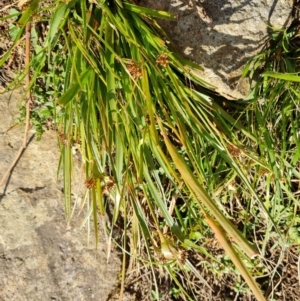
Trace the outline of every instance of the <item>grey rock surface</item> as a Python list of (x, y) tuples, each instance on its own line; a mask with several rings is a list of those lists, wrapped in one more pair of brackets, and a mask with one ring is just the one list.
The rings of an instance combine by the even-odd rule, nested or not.
[[(96, 251), (93, 236), (88, 245), (86, 229), (80, 229), (74, 221), (67, 225), (63, 208), (63, 197), (61, 184), (57, 182), (56, 176), (59, 154), (54, 133), (46, 133), (38, 143), (33, 136), (29, 145), (8, 179), (6, 187), (0, 187), (0, 301), (44, 301), (48, 300), (67, 301), (105, 301), (116, 281), (120, 268), (120, 261), (114, 249), (107, 264), (107, 246), (103, 233)], [(0, 178), (3, 175), (13, 160), (22, 142), (23, 136), (23, 127), (11, 127), (16, 119), (16, 103), (22, 99), (20, 93), (15, 92), (9, 101), (9, 94), (0, 95)]]
[(206, 81), (215, 86), (218, 92), (228, 98), (242, 98), (248, 94), (249, 88), (247, 80), (240, 79), (243, 68), (248, 59), (252, 57), (259, 52), (263, 45), (266, 37), (271, 26), (278, 28), (285, 28), (290, 25), (293, 0), (173, 0), (141, 0), (140, 5), (167, 11), (178, 14), (178, 22), (160, 22), (180, 52), (190, 59), (201, 65), (205, 69), (201, 75)]

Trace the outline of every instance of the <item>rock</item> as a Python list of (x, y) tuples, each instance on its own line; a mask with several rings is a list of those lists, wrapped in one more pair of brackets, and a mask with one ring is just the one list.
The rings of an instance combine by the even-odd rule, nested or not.
[(203, 66), (204, 70), (201, 76), (208, 82), (214, 85), (219, 93), (228, 98), (235, 99), (242, 98), (248, 94), (249, 88), (247, 80), (240, 78), (245, 63), (252, 57), (259, 52), (264, 44), (266, 37), (271, 26), (278, 28), (285, 28), (289, 26), (291, 22), (291, 15), (293, 4), (293, 0), (242, 0), (238, 1), (234, 0), (154, 0), (142, 0), (139, 5), (168, 11), (178, 15), (178, 22), (172, 22), (162, 21), (161, 24), (181, 53), (191, 60)]
[[(100, 239), (98, 249), (95, 250), (94, 237), (90, 237), (90, 241), (88, 245), (86, 229), (81, 230), (78, 226), (79, 219), (75, 219), (68, 226), (64, 216), (62, 186), (56, 179), (56, 175), (59, 155), (54, 133), (45, 133), (41, 142), (37, 142), (30, 132), (31, 141), (8, 179), (6, 187), (0, 187), (0, 301), (33, 301), (46, 300), (69, 301), (105, 301), (116, 281), (120, 268), (120, 261), (115, 250), (112, 251), (109, 262), (107, 264), (107, 245), (102, 232)], [(22, 99), (21, 94), (15, 91), (9, 103), (9, 94), (0, 95), (0, 171), (1, 177), (12, 162), (22, 142), (23, 136), (23, 126), (10, 128), (14, 125), (16, 118), (16, 103)]]

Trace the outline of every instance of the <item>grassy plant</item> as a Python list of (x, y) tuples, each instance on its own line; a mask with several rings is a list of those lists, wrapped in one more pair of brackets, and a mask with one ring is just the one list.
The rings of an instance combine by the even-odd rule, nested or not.
[[(299, 38), (297, 26), (287, 30), (277, 30), (273, 32), (267, 49), (251, 60), (246, 68), (244, 73), (248, 72), (249, 66), (254, 66), (250, 74), (251, 79), (259, 69), (260, 75), (255, 84), (251, 95), (252, 99), (247, 110), (247, 119), (251, 121), (251, 127), (254, 134), (258, 139), (257, 147), (261, 157), (265, 158), (267, 170), (257, 170), (253, 181), (257, 187), (259, 181), (263, 182), (262, 192), (265, 197), (265, 205), (272, 215), (282, 233), (281, 238), (288, 244), (299, 243), (298, 237), (290, 227), (297, 226), (297, 222), (299, 183), (299, 94), (299, 83), (298, 68), (299, 50), (296, 43)], [(261, 181), (262, 177), (266, 181)]]
[[(0, 65), (8, 59), (10, 52), (20, 40), (27, 22), (35, 22), (32, 58), (30, 67), (33, 73), (32, 86), (37, 98), (36, 117), (38, 126), (50, 122), (58, 134), (61, 153), (61, 166), (63, 171), (66, 215), (70, 220), (74, 207), (87, 209), (83, 223), (93, 221), (97, 242), (99, 217), (112, 209), (111, 222), (107, 229), (112, 240), (114, 227), (122, 228), (122, 247), (124, 251), (122, 278), (124, 284), (126, 260), (126, 245), (130, 244), (131, 263), (152, 270), (154, 282), (151, 298), (160, 299), (160, 293), (156, 278), (156, 267), (160, 266), (170, 275), (176, 286), (171, 292), (186, 300), (193, 298), (194, 277), (205, 286), (209, 286), (188, 255), (199, 253), (208, 269), (219, 268), (241, 273), (258, 300), (265, 300), (254, 278), (264, 275), (263, 259), (268, 242), (276, 237), (282, 245), (298, 240), (297, 192), (290, 183), (299, 183), (298, 110), (297, 83), (278, 80), (280, 75), (269, 72), (283, 68), (284, 72), (296, 72), (290, 59), (290, 51), (296, 51), (289, 43), (292, 37), (285, 31), (274, 36), (275, 46), (258, 56), (246, 69), (245, 74), (251, 69), (250, 78), (261, 64), (267, 70), (254, 87), (251, 99), (241, 105), (246, 111), (235, 111), (232, 117), (212, 96), (213, 87), (195, 74), (195, 70), (202, 71), (200, 67), (182, 58), (175, 52), (155, 18), (176, 20), (174, 15), (137, 6), (131, 1), (112, 0), (78, 1), (54, 1), (42, 6), (39, 0), (33, 0), (24, 10), (14, 31), (14, 43), (8, 53), (1, 58)], [(87, 191), (81, 203), (73, 203), (71, 196), (71, 184), (74, 173), (72, 149), (73, 144), (80, 145)], [(213, 232), (235, 265), (227, 263), (210, 251), (210, 241), (214, 240)], [(40, 39), (37, 28), (45, 23), (48, 27), (47, 34)], [(258, 254), (255, 244), (259, 247), (262, 259), (252, 259)], [(256, 228), (266, 229), (266, 235), (257, 234)], [(21, 74), (15, 81), (19, 82), (25, 77)], [(272, 131), (265, 126), (270, 123)]]
[(261, 253), (264, 258), (268, 257), (267, 253), (270, 245), (281, 250), (280, 260), (271, 269), (271, 280), (276, 278), (276, 274), (286, 251), (291, 245), (299, 245), (299, 185), (300, 181), (299, 164), (299, 100), (299, 49), (297, 45), (299, 37), (299, 27), (292, 27), (287, 30), (274, 30), (266, 49), (251, 60), (245, 69), (251, 79), (256, 78), (250, 98), (251, 100), (245, 112), (245, 117), (253, 133), (257, 138), (256, 148), (261, 157), (266, 163), (267, 168), (257, 168), (253, 170), (253, 185), (264, 200), (264, 204), (272, 217), (276, 227), (267, 219), (263, 218), (260, 227), (266, 234), (261, 236)]

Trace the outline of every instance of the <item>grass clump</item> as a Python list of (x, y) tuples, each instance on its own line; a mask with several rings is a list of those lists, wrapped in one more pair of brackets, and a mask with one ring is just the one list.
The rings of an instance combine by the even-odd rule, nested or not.
[(297, 44), (299, 37), (297, 26), (293, 26), (288, 30), (274, 30), (269, 41), (269, 47), (251, 60), (245, 69), (247, 73), (249, 65), (254, 64), (255, 68), (250, 73), (251, 79), (259, 69), (260, 75), (251, 94), (252, 99), (245, 112), (246, 119), (251, 121), (251, 127), (254, 134), (257, 138), (257, 151), (267, 164), (267, 169), (255, 170), (253, 181), (256, 187), (260, 187), (260, 194), (265, 196), (264, 204), (272, 215), (276, 224), (280, 229), (282, 239), (288, 244), (299, 243), (299, 236), (295, 232), (298, 222), (294, 223), (297, 219), (298, 205), (299, 181), (299, 94), (299, 78), (298, 74), (299, 50)]
[[(132, 255), (128, 270), (151, 271), (153, 283), (151, 297), (158, 300), (161, 294), (158, 271), (164, 271), (175, 283), (170, 289), (172, 295), (185, 300), (196, 300), (198, 287), (206, 287), (207, 295), (213, 296), (213, 290), (199, 271), (199, 265), (217, 278), (233, 272), (236, 276), (233, 285), (237, 293), (254, 294), (258, 300), (266, 300), (254, 278), (267, 278), (269, 266), (265, 261), (270, 243), (285, 247), (298, 242), (298, 213), (297, 194), (299, 189), (298, 94), (295, 77), (287, 78), (273, 71), (296, 73), (297, 49), (290, 43), (297, 35), (295, 31), (274, 33), (271, 50), (267, 50), (255, 57), (245, 69), (245, 75), (250, 71), (250, 79), (260, 67), (264, 72), (255, 85), (249, 99), (225, 110), (212, 95), (213, 87), (196, 75), (195, 70), (202, 71), (200, 67), (180, 57), (172, 48), (155, 18), (175, 20), (175, 15), (138, 6), (132, 1), (78, 1), (50, 1), (45, 4), (38, 0), (33, 0), (23, 11), (14, 34), (13, 49), (20, 39), (27, 22), (35, 22), (32, 32), (34, 42), (30, 67), (33, 74), (31, 86), (37, 99), (34, 118), (41, 134), (45, 125), (58, 131), (64, 186), (66, 215), (69, 220), (75, 209), (87, 208), (83, 223), (93, 221), (97, 242), (99, 217), (111, 209), (111, 218), (106, 228), (112, 240), (115, 227), (122, 228), (120, 244), (124, 251), (124, 258), (121, 279), (124, 286), (127, 262), (126, 251)], [(80, 202), (73, 202), (71, 185), (74, 172), (72, 146), (79, 146), (85, 178), (86, 194)], [(1, 60), (2, 65), (9, 56), (10, 50)], [(25, 77), (22, 73), (15, 82), (19, 82)], [(266, 291), (268, 282), (261, 281)], [(38, 28), (46, 28), (41, 35)], [(251, 289), (245, 288), (244, 279)]]

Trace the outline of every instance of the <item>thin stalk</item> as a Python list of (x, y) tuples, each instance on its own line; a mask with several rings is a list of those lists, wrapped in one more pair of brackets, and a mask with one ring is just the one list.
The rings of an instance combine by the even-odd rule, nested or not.
[(28, 143), (28, 135), (30, 124), (30, 107), (32, 103), (30, 84), (30, 70), (29, 66), (30, 62), (31, 37), (31, 23), (27, 23), (26, 26), (26, 30), (25, 32), (26, 36), (25, 67), (26, 69), (28, 66), (28, 71), (26, 77), (26, 83), (27, 93), (25, 101), (26, 103), (26, 120), (24, 134), (23, 143), (18, 152), (14, 160), (6, 172), (3, 176), (0, 182), (1, 187), (4, 183), (7, 177), (11, 172), (17, 163), (21, 156), (23, 152), (26, 148)]

